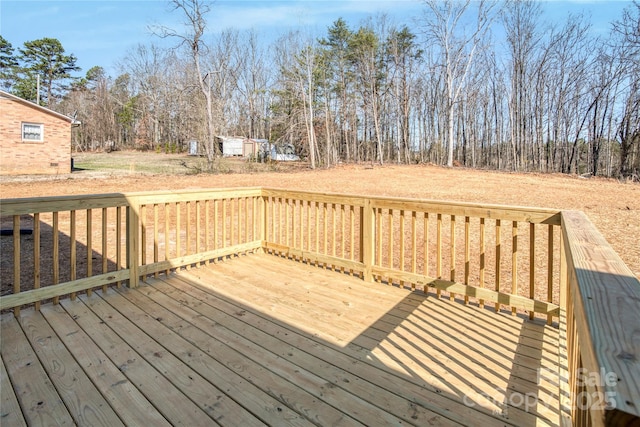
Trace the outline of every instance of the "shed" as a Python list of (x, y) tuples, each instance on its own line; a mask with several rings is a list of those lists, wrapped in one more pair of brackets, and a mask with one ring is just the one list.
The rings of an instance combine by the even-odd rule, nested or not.
[(220, 153), (225, 157), (239, 156), (243, 156), (243, 145), (244, 137), (230, 136), (216, 136), (219, 146)]
[(71, 129), (73, 125), (79, 124), (74, 119), (11, 94), (0, 90), (0, 151), (2, 157), (0, 161), (0, 175), (51, 174), (69, 173), (72, 167), (71, 162)]
[(198, 141), (194, 140), (192, 140), (188, 142), (188, 155), (191, 156), (197, 156), (200, 154), (199, 151), (199, 146)]
[(259, 154), (261, 146), (266, 143), (268, 143), (267, 139), (246, 138), (243, 143), (243, 157), (252, 157), (257, 158)]
[(272, 144), (267, 142), (261, 145), (261, 151), (263, 156), (273, 161), (299, 161), (300, 157), (295, 154), (295, 147), (291, 144), (286, 143), (282, 144)]

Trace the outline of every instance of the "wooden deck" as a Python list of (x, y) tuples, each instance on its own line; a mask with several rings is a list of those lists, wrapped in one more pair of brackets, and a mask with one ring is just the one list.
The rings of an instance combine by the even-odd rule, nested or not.
[(558, 329), (502, 313), (381, 284), (367, 283), (348, 275), (265, 254), (252, 254), (150, 280), (136, 289), (114, 289), (42, 306), (41, 312), (23, 309), (18, 322), (10, 312), (1, 318), (1, 425), (188, 425), (322, 425), (479, 425), (556, 425), (560, 423), (558, 372), (561, 363)]

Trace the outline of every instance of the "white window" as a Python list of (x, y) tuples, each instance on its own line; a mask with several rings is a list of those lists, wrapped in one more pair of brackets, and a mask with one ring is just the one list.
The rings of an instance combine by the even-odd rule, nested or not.
[(43, 142), (44, 138), (44, 124), (28, 123), (22, 123), (22, 140), (25, 142)]

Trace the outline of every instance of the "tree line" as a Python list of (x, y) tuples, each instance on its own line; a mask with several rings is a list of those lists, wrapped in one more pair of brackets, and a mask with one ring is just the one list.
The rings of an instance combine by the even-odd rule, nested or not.
[(226, 30), (212, 36), (207, 32), (208, 18), (215, 13), (215, 5), (201, 0), (171, 0), (175, 13), (187, 18), (187, 28), (152, 27), (156, 36), (174, 41), (169, 49), (156, 43), (140, 44), (125, 54), (115, 78), (96, 65), (79, 79), (75, 56), (67, 54), (56, 39), (34, 40), (17, 49), (0, 36), (0, 79), (4, 89), (30, 100), (36, 100), (35, 75), (41, 78), (41, 104), (64, 113), (75, 112), (82, 125), (73, 132), (75, 150), (126, 148), (176, 152), (185, 150), (191, 139), (203, 143), (210, 165), (219, 154), (215, 135), (234, 135), (291, 143), (312, 167), (329, 167), (341, 162), (411, 163), (421, 162), (503, 170), (571, 173), (636, 178), (640, 175), (640, 2), (629, 3), (605, 36), (595, 35), (587, 17), (570, 15), (562, 22), (551, 24), (545, 21), (543, 3), (530, 0), (499, 2), (487, 1), (423, 0), (422, 15), (410, 23), (399, 24), (385, 14), (372, 15), (355, 27), (339, 17), (321, 36), (291, 30), (270, 43), (262, 42), (258, 31)]

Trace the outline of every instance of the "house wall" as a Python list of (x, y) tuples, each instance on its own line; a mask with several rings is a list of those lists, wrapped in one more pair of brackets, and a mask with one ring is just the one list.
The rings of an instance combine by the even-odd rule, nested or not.
[[(0, 96), (0, 175), (35, 174), (52, 174), (69, 173), (71, 169), (71, 124), (67, 121), (19, 102)], [(44, 124), (44, 135), (43, 142), (22, 142), (22, 122)]]

